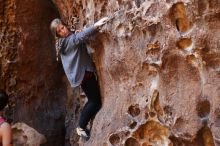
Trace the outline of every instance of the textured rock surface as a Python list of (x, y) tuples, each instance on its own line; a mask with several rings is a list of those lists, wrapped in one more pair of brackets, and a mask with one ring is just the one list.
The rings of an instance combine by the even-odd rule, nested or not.
[(12, 126), (13, 138), (13, 144), (17, 146), (39, 146), (44, 143), (46, 143), (46, 139), (45, 136), (44, 136), (36, 131), (36, 130), (30, 127), (24, 123), (17, 123)]
[(23, 121), (47, 137), (46, 146), (59, 146), (64, 145), (64, 119), (65, 97), (67, 97), (66, 136), (66, 146), (70, 138), (71, 145), (98, 146), (108, 146), (112, 145), (119, 146), (147, 146), (151, 145), (158, 146), (166, 145), (182, 146), (207, 146), (220, 145), (220, 49), (220, 0), (151, 0), (111, 0), (107, 1), (95, 0), (52, 0), (63, 20), (71, 26), (73, 25), (73, 16), (79, 17), (79, 28), (92, 24), (103, 16), (114, 16), (113, 20), (103, 27), (102, 32), (91, 41), (90, 45), (95, 51), (93, 56), (98, 72), (103, 100), (103, 106), (93, 122), (91, 138), (87, 143), (80, 142), (74, 131), (84, 99), (78, 88), (73, 93), (70, 88), (65, 86), (66, 80), (63, 76), (63, 72), (55, 61), (55, 54), (49, 30), (49, 22), (58, 15), (51, 1), (45, 0), (20, 1), (15, 0), (0, 0), (0, 58), (1, 62), (0, 69), (1, 74), (0, 78), (1, 82), (0, 87), (6, 89), (13, 98), (12, 119), (16, 121)]
[[(171, 0), (160, 0), (156, 1), (140, 0), (112, 0), (108, 1), (92, 0), (69, 0), (65, 1), (53, 0), (59, 11), (63, 20), (72, 25), (74, 15), (80, 18), (80, 29), (85, 25), (90, 25), (99, 19), (104, 16), (111, 16), (114, 14), (115, 18), (102, 28), (103, 33), (97, 36), (91, 44), (96, 51), (94, 57), (99, 76), (103, 101), (103, 107), (94, 120), (91, 139), (86, 143), (80, 143), (80, 145), (91, 146), (103, 145), (102, 146), (112, 145), (141, 146), (153, 145), (157, 146), (166, 145), (215, 145), (220, 145), (219, 141), (220, 135), (219, 126), (220, 86), (220, 40), (220, 0), (189, 0), (185, 1)], [(75, 140), (72, 145), (78, 145)]]
[(65, 85), (63, 81), (63, 72), (60, 66), (55, 60), (55, 52), (49, 28), (50, 21), (59, 15), (51, 1), (43, 0), (22, 1), (18, 0), (0, 0), (0, 80), (0, 87), (6, 90), (12, 98), (11, 109), (8, 116), (15, 122), (24, 122), (26, 123), (47, 137), (47, 141), (46, 146), (59, 146), (63, 145), (65, 136), (64, 117), (65, 119), (65, 103), (66, 93)]

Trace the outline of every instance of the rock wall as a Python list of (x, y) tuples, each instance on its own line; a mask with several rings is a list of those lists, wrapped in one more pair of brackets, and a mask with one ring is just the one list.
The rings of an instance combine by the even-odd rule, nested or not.
[(73, 26), (73, 17), (76, 16), (80, 18), (79, 28), (93, 23), (104, 16), (109, 16), (113, 17), (112, 21), (107, 24), (103, 27), (102, 32), (89, 44), (96, 50), (93, 56), (98, 72), (103, 100), (103, 107), (97, 115), (94, 121), (90, 140), (85, 143), (76, 143), (77, 139), (72, 139), (72, 145), (97, 146), (123, 145), (128, 146), (146, 146), (151, 145), (158, 146), (177, 145), (193, 146), (202, 145), (209, 146), (220, 145), (220, 133), (219, 129), (220, 113), (220, 89), (220, 65), (220, 1), (218, 0), (158, 0), (154, 1), (144, 0), (112, 0), (108, 1), (92, 0), (53, 0), (63, 20)]
[(59, 146), (64, 145), (65, 133), (64, 118), (65, 120), (65, 101), (67, 96), (66, 91), (65, 79), (63, 79), (64, 74), (60, 64), (56, 62), (54, 45), (52, 36), (49, 29), (50, 21), (59, 15), (52, 2), (48, 0), (33, 0), (29, 1), (25, 0), (24, 1), (16, 0), (0, 0), (0, 62), (1, 60), (0, 69), (0, 88), (6, 90), (11, 97), (11, 101), (7, 116), (13, 122), (23, 122), (34, 128), (41, 133), (46, 136), (47, 140), (46, 146)]
[[(163, 146), (171, 145), (178, 146), (216, 146), (220, 145), (220, 100), (219, 96), (220, 74), (220, 28), (220, 0), (151, 0), (111, 0), (107, 1), (95, 0), (33, 0), (29, 1), (9, 0), (0, 0), (0, 83), (0, 87), (6, 90), (12, 98), (8, 113), (13, 122), (24, 122), (46, 136), (47, 142), (44, 146), (61, 146), (66, 145), (79, 146), (123, 146)], [(91, 139), (87, 142), (81, 142), (75, 133), (75, 129), (79, 116), (80, 111), (85, 99), (79, 88), (72, 92), (59, 63), (55, 61), (55, 52), (52, 37), (49, 30), (49, 22), (56, 17), (60, 17), (72, 27), (75, 16), (79, 17), (78, 29), (90, 25), (105, 16), (109, 16), (113, 19), (102, 28), (102, 33), (96, 34), (89, 44), (95, 51), (93, 55), (100, 81), (103, 105), (92, 124)], [(65, 114), (65, 105), (68, 112)], [(66, 115), (66, 119), (64, 128), (64, 119)]]

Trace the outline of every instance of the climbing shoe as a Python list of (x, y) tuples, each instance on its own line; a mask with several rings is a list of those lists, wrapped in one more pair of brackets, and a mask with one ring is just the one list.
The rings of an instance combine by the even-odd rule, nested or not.
[(77, 127), (76, 130), (77, 134), (84, 140), (88, 141), (90, 137), (89, 134), (89, 132), (88, 131), (83, 129), (79, 127)]

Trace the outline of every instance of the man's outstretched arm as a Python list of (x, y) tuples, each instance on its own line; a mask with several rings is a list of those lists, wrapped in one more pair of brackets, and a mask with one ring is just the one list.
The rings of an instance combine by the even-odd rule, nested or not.
[(100, 29), (100, 27), (104, 25), (109, 19), (108, 17), (105, 17), (101, 19), (92, 26), (89, 27), (84, 29), (84, 30), (76, 34), (75, 42), (78, 43), (84, 42), (85, 40), (89, 40), (88, 39), (96, 30)]

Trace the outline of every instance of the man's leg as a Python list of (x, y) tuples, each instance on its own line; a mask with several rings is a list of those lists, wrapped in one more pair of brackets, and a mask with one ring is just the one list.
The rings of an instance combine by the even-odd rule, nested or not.
[(101, 107), (101, 99), (99, 85), (97, 80), (96, 79), (95, 75), (94, 74), (91, 78), (84, 82), (81, 86), (86, 95), (88, 99), (88, 100), (83, 109), (81, 113), (80, 120), (79, 119), (79, 124), (80, 128), (85, 129), (89, 121), (94, 117)]

